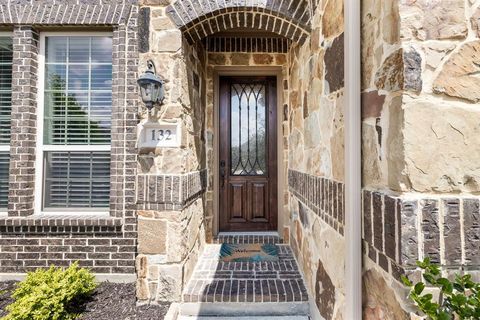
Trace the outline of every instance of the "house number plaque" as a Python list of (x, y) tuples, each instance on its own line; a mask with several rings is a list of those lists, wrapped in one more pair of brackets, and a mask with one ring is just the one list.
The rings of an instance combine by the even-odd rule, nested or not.
[(145, 147), (149, 148), (154, 147), (180, 147), (180, 132), (179, 127), (177, 123), (156, 123), (152, 122), (143, 124), (142, 133), (139, 145), (140, 148)]

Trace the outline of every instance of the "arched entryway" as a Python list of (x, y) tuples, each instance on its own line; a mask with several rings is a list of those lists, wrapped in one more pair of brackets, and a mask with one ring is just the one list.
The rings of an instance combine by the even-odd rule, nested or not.
[[(217, 312), (216, 295), (224, 302), (227, 285), (230, 302), (254, 303), (269, 296), (270, 302), (300, 303), (299, 314), (328, 319), (346, 316), (345, 266), (346, 246), (345, 124), (346, 96), (344, 72), (344, 12), (342, 0), (330, 0), (317, 7), (309, 1), (206, 1), (176, 0), (158, 12), (158, 16), (166, 15), (175, 24), (167, 30), (160, 29), (153, 37), (157, 42), (173, 48), (167, 36), (181, 34), (183, 41), (168, 56), (159, 49), (159, 55), (165, 62), (165, 72), (175, 76), (166, 83), (168, 102), (179, 111), (160, 113), (158, 118), (168, 122), (177, 112), (189, 138), (179, 150), (188, 161), (183, 171), (201, 170), (205, 172), (206, 192), (199, 210), (203, 210), (203, 220), (198, 224), (200, 249), (204, 236), (208, 246), (193, 270), (197, 257), (191, 254), (182, 279), (190, 281), (182, 287), (185, 312)], [(275, 145), (275, 149), (264, 160), (267, 164), (263, 167), (258, 157), (258, 129), (253, 139), (257, 148), (254, 159), (239, 172), (243, 179), (247, 176), (253, 180), (234, 180), (235, 188), (223, 191), (225, 169), (233, 180), (235, 171), (232, 167), (232, 132), (241, 128), (241, 124), (233, 126), (234, 110), (234, 99), (238, 99), (239, 109), (258, 113), (259, 103), (265, 111), (265, 119), (274, 110), (276, 118), (271, 123), (267, 119), (259, 125), (271, 128), (275, 125), (274, 136), (265, 139), (266, 150)], [(250, 242), (262, 245), (271, 242), (280, 248), (280, 260), (263, 270), (249, 269), (242, 273), (227, 268), (237, 266), (213, 259), (216, 255), (213, 243)], [(267, 200), (273, 198), (266, 186), (272, 184), (277, 192), (276, 208)], [(277, 214), (275, 225), (262, 214), (268, 209)], [(242, 201), (233, 201), (222, 207), (221, 202), (230, 197), (245, 197)], [(224, 228), (221, 217), (226, 214), (230, 218), (231, 228)], [(252, 223), (243, 228), (236, 228), (242, 218)], [(179, 83), (189, 99), (174, 90)], [(256, 230), (254, 219), (266, 222)], [(276, 179), (264, 181), (257, 176), (268, 176)], [(241, 106), (242, 95), (256, 98), (246, 98)], [(262, 307), (250, 306), (259, 313)], [(239, 215), (227, 211), (233, 207)], [(155, 51), (145, 55), (155, 58)], [(189, 163), (194, 148), (196, 156)], [(227, 143), (227, 150), (222, 151), (223, 143)], [(232, 310), (239, 310), (237, 305), (231, 305)], [(268, 275), (276, 278), (271, 284)], [(164, 23), (152, 21), (151, 26)], [(262, 95), (269, 98), (260, 103)], [(179, 61), (167, 63), (173, 57)], [(231, 94), (237, 88), (237, 97)], [(201, 266), (213, 266), (213, 270)], [(196, 248), (191, 252), (202, 252)], [(247, 210), (241, 203), (247, 203)]]
[(308, 1), (304, 0), (294, 1), (284, 1), (280, 0), (266, 1), (201, 1), (177, 0), (167, 8), (167, 12), (177, 26), (184, 34), (189, 43), (193, 43), (206, 37), (218, 33), (234, 29), (248, 29), (271, 32), (296, 42), (303, 43), (309, 35), (310, 30), (311, 8)]

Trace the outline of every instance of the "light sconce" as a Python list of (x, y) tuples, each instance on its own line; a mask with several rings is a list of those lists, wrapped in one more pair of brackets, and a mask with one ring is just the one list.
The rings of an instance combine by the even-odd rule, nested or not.
[(138, 78), (137, 82), (140, 88), (140, 91), (143, 103), (144, 103), (149, 111), (157, 104), (162, 104), (164, 97), (164, 82), (156, 73), (155, 63), (151, 60), (147, 60), (147, 70)]

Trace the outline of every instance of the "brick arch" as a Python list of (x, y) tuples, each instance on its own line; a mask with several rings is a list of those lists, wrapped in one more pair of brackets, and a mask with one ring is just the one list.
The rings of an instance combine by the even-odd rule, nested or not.
[(176, 0), (167, 9), (167, 13), (183, 33), (189, 42), (193, 43), (215, 33), (229, 30), (246, 28), (272, 32), (297, 42), (303, 43), (310, 33), (311, 10), (307, 0), (288, 1), (284, 0)]

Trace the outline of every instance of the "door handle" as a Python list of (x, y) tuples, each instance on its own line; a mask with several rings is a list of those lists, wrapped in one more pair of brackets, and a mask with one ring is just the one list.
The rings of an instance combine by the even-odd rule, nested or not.
[(221, 188), (224, 188), (226, 172), (225, 166), (226, 168), (226, 164), (224, 160), (223, 160), (221, 161), (220, 162), (220, 170), (221, 184)]

